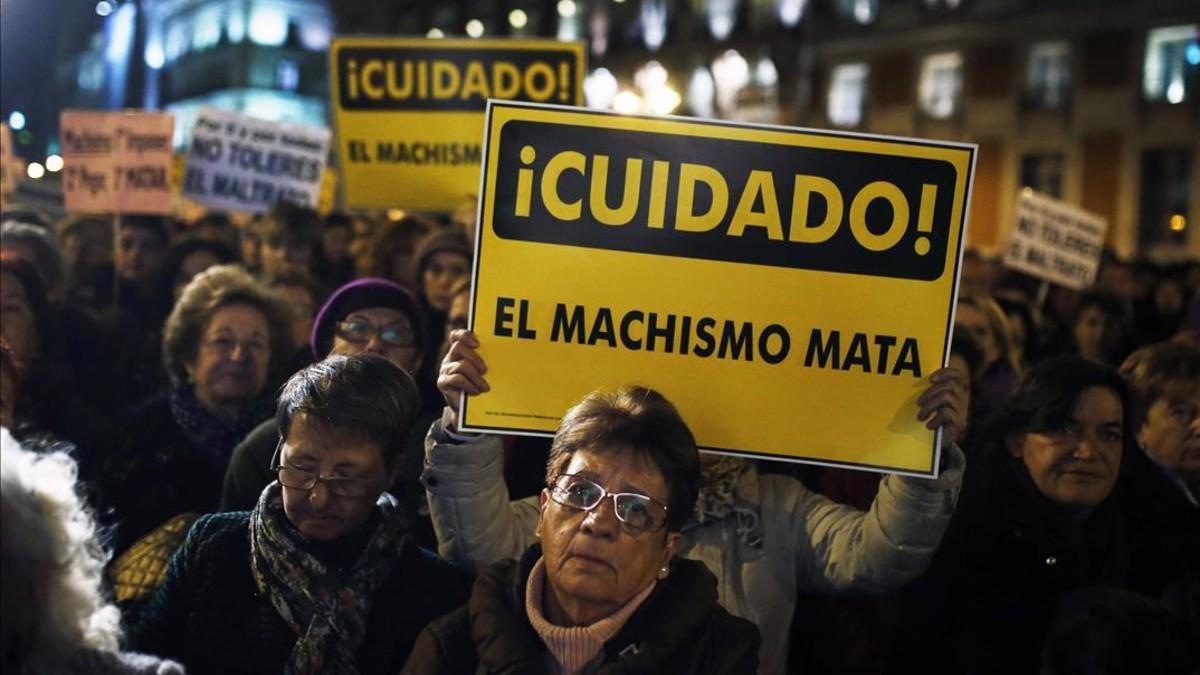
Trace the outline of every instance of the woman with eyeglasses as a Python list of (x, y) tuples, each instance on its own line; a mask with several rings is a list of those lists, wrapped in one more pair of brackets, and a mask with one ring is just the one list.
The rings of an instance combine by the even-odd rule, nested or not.
[(105, 472), (105, 492), (117, 513), (115, 550), (119, 553), (137, 539), (174, 516), (187, 512), (205, 513), (216, 509), (225, 470), (234, 447), (272, 412), (268, 385), (285, 377), (285, 363), (292, 351), (290, 321), (281, 303), (245, 271), (233, 266), (214, 266), (197, 275), (186, 287), (165, 324), (163, 339), (164, 364), (173, 384), (170, 388), (135, 407), (120, 426), (120, 449)]
[[(364, 278), (345, 284), (331, 295), (316, 316), (309, 341), (312, 357), (318, 361), (332, 355), (378, 354), (415, 377), (420, 369), (425, 329), (418, 301), (402, 286), (381, 278)], [(254, 429), (235, 449), (226, 474), (220, 502), (220, 510), (239, 510), (253, 508), (263, 490), (276, 476), (268, 470), (270, 458), (281, 436), (272, 418)], [(408, 511), (416, 512), (424, 500), (424, 490), (418, 481), (422, 461), (424, 432), (440, 410), (430, 411), (427, 403), (422, 400), (422, 409), (410, 433), (404, 440), (403, 462), (391, 491)], [(432, 531), (426, 522), (415, 535), (422, 544), (432, 545)]]
[(297, 373), (282, 387), (275, 415), (282, 437), (270, 465), (277, 479), (264, 490), (252, 511), (212, 514), (197, 520), (171, 562), (165, 580), (141, 614), (130, 640), (137, 648), (174, 657), (191, 673), (351, 673), (395, 675), (404, 663), (421, 628), (465, 600), (467, 588), (463, 576), (435, 555), (415, 545), (408, 536), (407, 520), (388, 490), (400, 465), (404, 439), (420, 407), (413, 378), (382, 356), (368, 355), (332, 356)]
[[(673, 506), (681, 557), (704, 563), (716, 576), (719, 602), (735, 615), (753, 621), (763, 634), (760, 672), (770, 675), (787, 672), (792, 621), (799, 593), (877, 593), (900, 587), (923, 571), (938, 546), (956, 502), (964, 465), (963, 452), (949, 442), (965, 424), (967, 397), (965, 375), (951, 368), (934, 372), (918, 400), (918, 417), (930, 429), (943, 426), (942, 470), (935, 481), (894, 475), (884, 477), (872, 506), (866, 512), (830, 501), (789, 476), (761, 473), (752, 460), (707, 453), (701, 456), (701, 483), (695, 505), (682, 514)], [(454, 331), (438, 378), (447, 406), (427, 438), (423, 477), (441, 555), (462, 566), (479, 566), (516, 556), (532, 542), (545, 509), (536, 498), (510, 501), (502, 476), (504, 452), (498, 437), (457, 432), (457, 408), (461, 394), (473, 395), (487, 390), (486, 365), (478, 353), (479, 340), (471, 331)], [(804, 430), (797, 429), (796, 444), (804, 443)], [(604, 484), (605, 489), (625, 491), (622, 486)]]
[(501, 562), (482, 569), (466, 606), (430, 625), (422, 634), (403, 673), (407, 675), (518, 672), (574, 673), (609, 672), (672, 673), (757, 673), (759, 636), (754, 624), (731, 615), (717, 603), (717, 580), (702, 562), (676, 558), (700, 485), (700, 461), (692, 434), (673, 406), (656, 391), (632, 386), (613, 393), (592, 393), (566, 414), (555, 437), (539, 502), (538, 541), (518, 559)]

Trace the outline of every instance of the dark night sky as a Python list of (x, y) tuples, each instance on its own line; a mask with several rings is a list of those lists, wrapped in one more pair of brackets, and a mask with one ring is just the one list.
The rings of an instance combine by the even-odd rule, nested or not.
[(11, 110), (18, 109), (27, 115), (27, 128), (36, 136), (33, 146), (18, 146), (18, 152), (32, 159), (40, 159), (54, 124), (54, 117), (58, 111), (55, 70), (59, 59), (76, 51), (87, 34), (101, 25), (101, 19), (95, 13), (95, 0), (0, 0), (0, 111), (6, 120)]

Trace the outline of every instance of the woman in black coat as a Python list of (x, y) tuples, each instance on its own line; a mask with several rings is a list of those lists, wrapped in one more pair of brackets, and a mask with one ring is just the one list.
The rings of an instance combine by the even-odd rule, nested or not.
[(225, 470), (235, 445), (271, 414), (272, 383), (280, 381), (292, 351), (290, 322), (280, 302), (244, 271), (232, 266), (214, 266), (199, 274), (188, 284), (166, 323), (162, 344), (164, 363), (174, 385), (131, 409), (122, 425), (118, 451), (105, 468), (105, 492), (116, 513), (116, 553), (171, 518), (184, 512), (203, 513), (216, 510)]
[(1076, 356), (1054, 357), (1029, 371), (1017, 391), (1000, 406), (982, 434), (984, 468), (969, 474), (957, 512), (929, 571), (905, 590), (901, 633), (891, 672), (974, 673), (1036, 673), (1043, 641), (1054, 619), (1060, 598), (1069, 590), (1087, 586), (1124, 587), (1127, 578), (1128, 554), (1119, 507), (1122, 490), (1120, 479), (1134, 453), (1134, 411), (1127, 385), (1114, 370)]

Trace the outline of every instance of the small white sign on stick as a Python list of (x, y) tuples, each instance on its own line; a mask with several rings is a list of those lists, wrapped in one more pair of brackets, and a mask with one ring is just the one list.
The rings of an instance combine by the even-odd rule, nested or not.
[(288, 201), (311, 207), (317, 206), (330, 140), (330, 131), (324, 128), (274, 123), (220, 110), (202, 109), (198, 114), (192, 133), (183, 182), (183, 195), (197, 202), (215, 209), (259, 213), (267, 210), (278, 201)]
[(1042, 280), (1076, 290), (1086, 289), (1094, 283), (1104, 245), (1105, 234), (1108, 224), (1104, 218), (1072, 205), (1026, 189), (1019, 195), (1013, 224), (1005, 251), (1004, 266)]

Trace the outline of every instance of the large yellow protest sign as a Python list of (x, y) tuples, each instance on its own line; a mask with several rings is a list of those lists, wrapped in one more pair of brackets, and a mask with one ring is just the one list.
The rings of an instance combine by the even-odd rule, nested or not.
[(936, 436), (916, 420), (916, 400), (947, 355), (975, 151), (972, 145), (671, 118), (628, 117), (570, 108), (494, 102), (489, 106), (471, 316), (492, 391), (464, 399), (464, 429), (539, 434), (552, 433), (567, 408), (593, 389), (638, 382), (658, 389), (678, 406), (703, 448), (737, 454), (924, 475), (937, 474)]
[(332, 99), (346, 204), (348, 208), (396, 208), (450, 211), (478, 190), (485, 107), (488, 99), (579, 105), (583, 102), (584, 53), (582, 43), (566, 43), (549, 40), (357, 38), (335, 38), (330, 50)]

